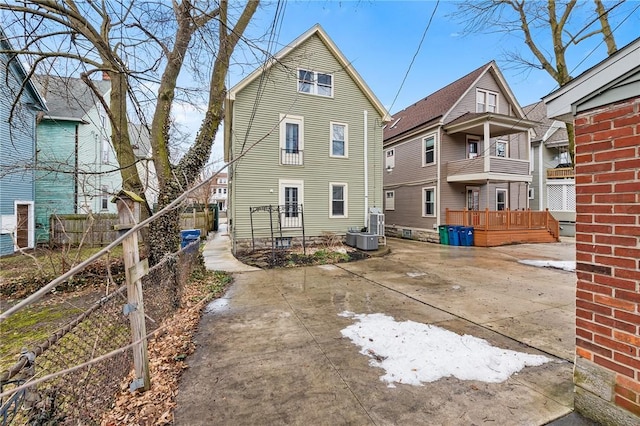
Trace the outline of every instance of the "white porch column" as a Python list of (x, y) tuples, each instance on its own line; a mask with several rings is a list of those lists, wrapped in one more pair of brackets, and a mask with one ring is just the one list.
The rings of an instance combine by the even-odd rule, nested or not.
[(489, 121), (485, 121), (483, 126), (484, 134), (483, 148), (484, 164), (484, 172), (487, 173), (490, 171), (490, 126)]

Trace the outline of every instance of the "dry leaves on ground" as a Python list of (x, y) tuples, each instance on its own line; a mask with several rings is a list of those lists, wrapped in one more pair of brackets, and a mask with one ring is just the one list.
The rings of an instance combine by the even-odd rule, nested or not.
[(221, 294), (229, 279), (224, 277), (220, 286), (212, 286), (210, 280), (221, 278), (210, 273), (208, 277), (188, 286), (183, 293), (181, 309), (161, 326), (161, 330), (149, 340), (148, 345), (151, 387), (148, 391), (131, 393), (128, 388), (133, 378), (133, 370), (123, 382), (113, 409), (103, 417), (102, 426), (123, 425), (168, 425), (173, 423), (173, 411), (176, 405), (175, 398), (182, 371), (188, 367), (184, 360), (190, 354), (194, 352), (195, 348), (192, 338), (199, 322), (202, 310), (206, 303)]

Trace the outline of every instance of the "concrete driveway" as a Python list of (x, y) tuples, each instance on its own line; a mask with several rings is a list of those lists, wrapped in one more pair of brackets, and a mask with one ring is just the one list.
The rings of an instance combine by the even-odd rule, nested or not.
[[(175, 419), (176, 425), (243, 424), (316, 424), (541, 425), (571, 412), (573, 405), (572, 366), (574, 347), (575, 274), (565, 271), (532, 267), (518, 263), (518, 259), (574, 260), (574, 247), (571, 242), (489, 248), (443, 246), (389, 239), (390, 255), (346, 264), (237, 273), (227, 294), (209, 305), (196, 336), (197, 350), (190, 358), (179, 389)], [(383, 313), (401, 321), (407, 320), (437, 325), (451, 331), (482, 338), (497, 347), (553, 357), (553, 361), (538, 367), (527, 367), (502, 383), (464, 381), (449, 377), (420, 386), (400, 385), (392, 389), (379, 379), (385, 370), (369, 366), (369, 358), (339, 332), (354, 321), (337, 315), (346, 310), (358, 313)]]

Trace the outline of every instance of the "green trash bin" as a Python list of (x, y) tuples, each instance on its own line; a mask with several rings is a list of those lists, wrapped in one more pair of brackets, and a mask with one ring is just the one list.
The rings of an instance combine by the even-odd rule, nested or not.
[(440, 244), (445, 245), (449, 245), (449, 236), (447, 228), (447, 225), (440, 225), (438, 228), (440, 240)]

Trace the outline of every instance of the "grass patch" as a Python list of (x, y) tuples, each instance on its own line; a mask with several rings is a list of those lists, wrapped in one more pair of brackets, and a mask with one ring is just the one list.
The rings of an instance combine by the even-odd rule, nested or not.
[(35, 306), (26, 308), (17, 312), (2, 322), (0, 329), (0, 352), (2, 356), (0, 359), (0, 371), (3, 371), (13, 365), (18, 359), (21, 350), (24, 346), (32, 350), (34, 345), (41, 343), (70, 318), (81, 313), (80, 309), (68, 306), (53, 305), (49, 306)]

